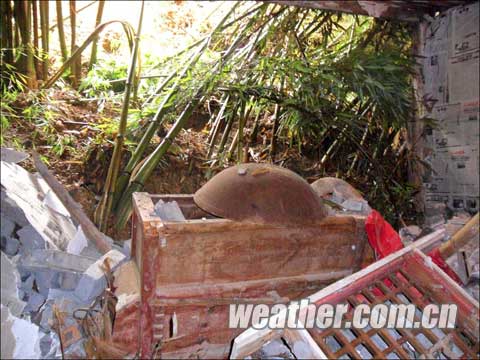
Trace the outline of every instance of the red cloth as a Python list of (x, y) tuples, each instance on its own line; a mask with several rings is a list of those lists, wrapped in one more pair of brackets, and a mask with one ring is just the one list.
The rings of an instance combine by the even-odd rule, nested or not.
[(404, 247), (398, 234), (387, 221), (384, 220), (380, 213), (373, 209), (367, 218), (365, 223), (365, 227), (368, 237), (369, 242), (379, 259), (380, 259)]
[[(377, 260), (385, 257), (403, 248), (404, 247), (402, 243), (399, 235), (386, 220), (382, 217), (380, 213), (373, 209), (365, 221), (365, 227), (369, 242), (376, 254)], [(432, 258), (433, 262), (437, 265), (457, 283), (461, 284), (461, 281), (457, 274), (453, 271), (441, 256), (438, 249), (435, 249), (428, 254)], [(391, 284), (386, 284), (387, 286), (391, 286)]]
[(434, 263), (438, 266), (455, 281), (459, 284), (462, 284), (462, 282), (458, 275), (454, 272), (442, 257), (439, 251), (439, 248), (437, 248), (433, 250), (427, 255), (432, 259)]

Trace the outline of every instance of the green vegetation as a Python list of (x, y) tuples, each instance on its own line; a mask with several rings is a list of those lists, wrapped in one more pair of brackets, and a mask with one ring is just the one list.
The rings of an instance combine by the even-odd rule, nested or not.
[[(158, 57), (142, 47), (135, 47), (135, 38), (140, 32), (124, 21), (101, 22), (105, 4), (99, 2), (95, 30), (82, 42), (71, 38), (70, 58), (61, 45), (61, 64), (54, 69), (49, 64), (49, 43), (45, 42), (42, 52), (45, 71), (41, 91), (34, 94), (40, 101), (15, 109), (16, 95), (32, 85), (26, 78), (31, 70), (20, 68), (15, 61), (29, 45), (16, 48), (13, 59), (2, 64), (2, 127), (4, 131), (20, 117), (36, 125), (53, 153), (59, 156), (76, 151), (76, 137), (61, 132), (55, 125), (59, 114), (41, 101), (52, 91), (74, 87), (80, 102), (97, 105), (98, 123), (92, 126), (89, 142), (82, 151), (100, 145), (115, 146), (97, 217), (105, 230), (112, 211), (117, 230), (124, 227), (131, 213), (131, 193), (141, 190), (172, 148), (178, 135), (195, 119), (202, 116), (206, 119), (197, 130), (206, 144), (202, 167), (205, 178), (234, 162), (253, 161), (269, 161), (286, 166), (310, 178), (339, 176), (357, 186), (374, 207), (395, 224), (401, 219), (414, 215), (412, 197), (416, 190), (408, 181), (407, 170), (416, 159), (405, 145), (407, 120), (413, 115), (411, 78), (414, 62), (411, 56), (411, 29), (406, 24), (318, 10), (261, 3), (224, 3), (222, 7), (230, 7), (212, 27), (204, 27), (205, 35), (195, 39), (181, 51), (169, 56)], [(103, 30), (112, 23), (122, 24), (130, 50), (137, 62), (97, 55), (97, 43)], [(66, 44), (63, 26), (74, 22), (75, 8), (70, 8), (71, 22), (61, 21), (62, 15), (57, 16), (61, 44)], [(81, 63), (81, 55), (92, 44), (89, 62)], [(14, 26), (21, 25), (24, 17), (10, 20), (15, 44)], [(83, 65), (84, 72), (79, 75), (79, 63)], [(175, 153), (189, 150), (176, 147)]]

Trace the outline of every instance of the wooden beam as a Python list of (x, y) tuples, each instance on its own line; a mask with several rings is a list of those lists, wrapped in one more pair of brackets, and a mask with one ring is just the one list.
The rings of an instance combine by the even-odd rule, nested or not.
[(437, 11), (445, 10), (451, 7), (468, 3), (468, 1), (462, 0), (426, 0), (422, 1), (416, 0), (392, 0), (388, 1), (382, 0), (317, 0), (313, 1), (289, 0), (265, 0), (265, 2), (276, 3), (281, 5), (302, 7), (341, 12), (387, 19), (411, 22), (419, 22), (425, 13), (432, 15)]

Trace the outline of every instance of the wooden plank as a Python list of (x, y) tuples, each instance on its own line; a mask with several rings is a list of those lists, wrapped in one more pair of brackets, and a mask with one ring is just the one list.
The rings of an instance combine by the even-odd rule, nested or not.
[[(263, 229), (242, 229), (227, 231), (202, 233), (176, 234), (164, 232), (164, 225), (158, 227), (159, 260), (156, 266), (157, 287), (171, 284), (221, 282), (231, 282), (242, 280), (268, 279), (283, 276), (309, 275), (324, 272), (358, 269), (361, 252), (367, 240), (357, 235), (355, 219), (351, 218), (340, 224), (331, 223), (315, 228)], [(182, 269), (172, 273), (172, 269)]]
[(329, 359), (326, 355), (317, 344), (307, 330), (301, 328), (296, 330), (286, 329), (284, 333), (283, 338), (288, 344), (290, 349), (297, 359)]

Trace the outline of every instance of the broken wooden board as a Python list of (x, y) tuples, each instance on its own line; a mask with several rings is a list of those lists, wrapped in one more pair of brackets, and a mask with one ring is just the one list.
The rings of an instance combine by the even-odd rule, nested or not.
[[(317, 305), (328, 304), (348, 303), (354, 308), (357, 304), (357, 296), (361, 296), (369, 303), (381, 303), (387, 299), (400, 304), (399, 294), (404, 291), (417, 308), (422, 308), (428, 303), (458, 304), (457, 328), (443, 331), (449, 332), (454, 343), (467, 358), (474, 357), (478, 346), (478, 332), (479, 304), (419, 250), (442, 237), (445, 231), (439, 230), (433, 233), (360, 271), (325, 288), (307, 298), (309, 302)], [(408, 329), (396, 329), (401, 336), (401, 340), (392, 339), (385, 329), (369, 330), (368, 335), (362, 331), (355, 335), (355, 346), (336, 329), (267, 329), (257, 330), (250, 328), (237, 337), (234, 341), (230, 358), (242, 359), (253, 354), (272, 339), (283, 338), (298, 358), (304, 358), (306, 352), (317, 358), (336, 358), (340, 356), (361, 357), (354, 349), (360, 342), (367, 344), (370, 356), (374, 358), (384, 358), (388, 356), (409, 357), (401, 344), (410, 343), (418, 353), (428, 357), (433, 355), (415, 338), (419, 331), (424, 332), (424, 336), (433, 344), (432, 348), (441, 341), (435, 333), (427, 328), (412, 332)], [(376, 334), (380, 334), (383, 339), (387, 339), (387, 348), (381, 349), (370, 339)], [(326, 339), (329, 335), (342, 340), (335, 352), (328, 346)], [(383, 285), (386, 278), (394, 284), (393, 289)], [(283, 311), (274, 317), (286, 318), (288, 311)], [(423, 296), (412, 296), (415, 290)], [(307, 311), (305, 307), (300, 309), (299, 313)], [(302, 352), (295, 353), (295, 348)], [(461, 336), (468, 338), (465, 342)]]

